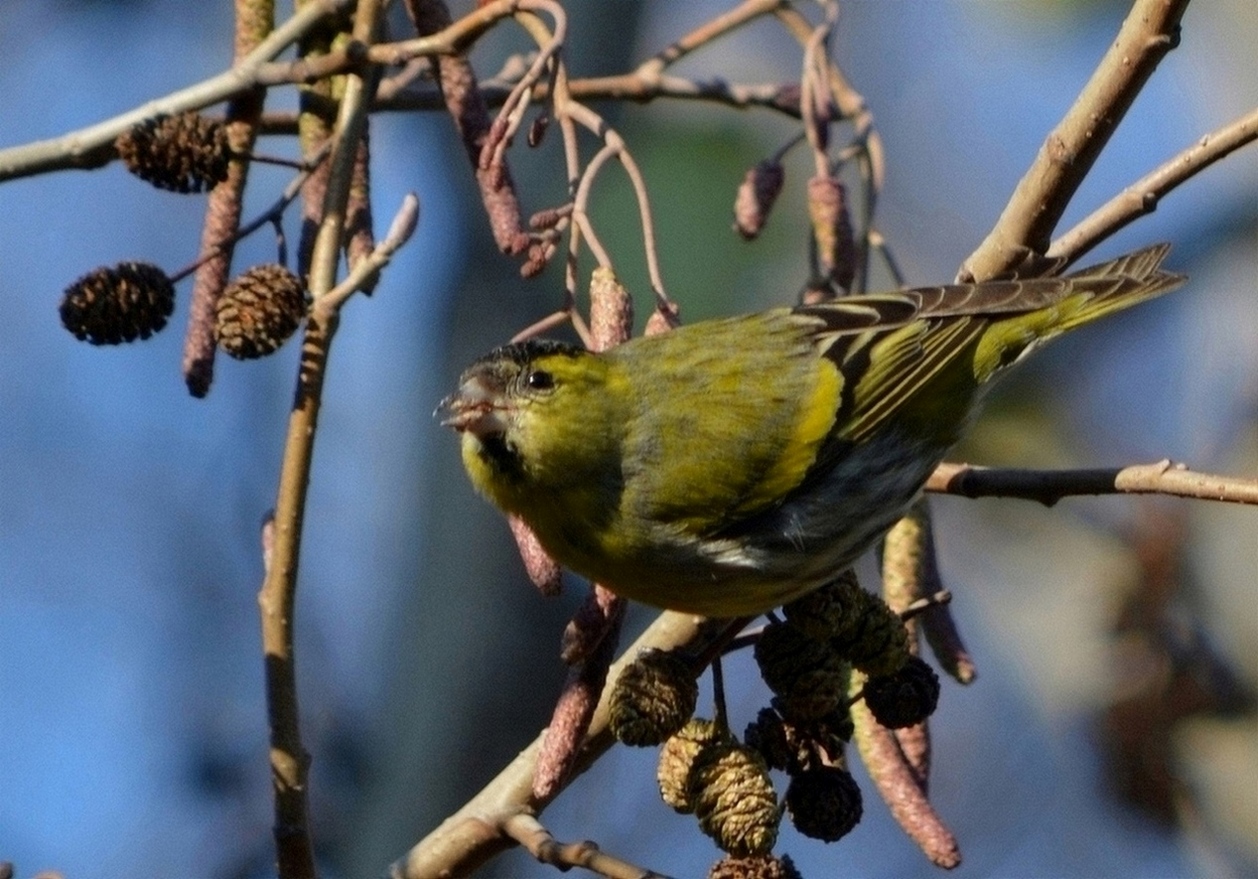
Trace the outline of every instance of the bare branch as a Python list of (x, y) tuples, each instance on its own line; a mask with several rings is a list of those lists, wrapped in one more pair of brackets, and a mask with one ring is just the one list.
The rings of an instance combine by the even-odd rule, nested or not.
[(1068, 496), (1130, 493), (1137, 494), (1157, 494), (1244, 504), (1258, 504), (1258, 480), (1201, 473), (1190, 470), (1184, 465), (1165, 459), (1159, 462), (1116, 468), (1068, 470), (994, 469), (959, 463), (945, 462), (938, 467), (927, 482), (926, 490), (969, 497), (1007, 497), (1034, 500), (1049, 506)]
[[(308, 831), (306, 790), (308, 761), (299, 729), (294, 641), (295, 606), (302, 530), (328, 354), (337, 326), (335, 279), (343, 237), (345, 212), (358, 143), (363, 133), (375, 77), (369, 72), (348, 74), (332, 140), (329, 172), (321, 221), (312, 250), (309, 286), (315, 302), (306, 322), (297, 381), (296, 399), (290, 414), (275, 508), (275, 538), (272, 561), (259, 596), (262, 618), (262, 639), (267, 662), (267, 696), (271, 734), (271, 762), (275, 793), (275, 830), (281, 878), (315, 876), (312, 847)], [(354, 28), (355, 38), (367, 41), (375, 31), (382, 6), (375, 0), (358, 0)], [(394, 237), (404, 240), (413, 224), (402, 223), (393, 229)]]
[(1047, 138), (1030, 169), (1026, 172), (990, 234), (964, 264), (957, 278), (962, 281), (980, 281), (1005, 272), (1022, 262), (1028, 251), (1042, 255), (1048, 248), (1050, 237), (1075, 192), (1143, 86), (1167, 52), (1179, 43), (1179, 22), (1189, 0), (1136, 0), (1113, 43), (1069, 111)]
[(1066, 258), (1068, 264), (1078, 259), (1098, 243), (1140, 217), (1156, 210), (1159, 200), (1178, 186), (1237, 149), (1258, 139), (1258, 107), (1215, 131), (1201, 137), (1196, 143), (1133, 184), (1052, 243), (1046, 255), (1051, 258)]
[(535, 817), (525, 814), (515, 814), (503, 821), (503, 831), (533, 855), (539, 862), (553, 865), (564, 871), (572, 867), (580, 867), (610, 879), (667, 879), (662, 874), (627, 862), (601, 851), (595, 843), (588, 841), (573, 843), (559, 843)]
[(327, 313), (339, 308), (356, 291), (372, 289), (383, 268), (388, 265), (396, 251), (407, 242), (415, 230), (419, 215), (419, 202), (415, 193), (407, 193), (385, 238), (368, 253), (360, 258), (343, 280), (316, 301), (314, 307)]
[(782, 5), (782, 0), (745, 0), (737, 6), (716, 16), (677, 40), (640, 65), (634, 73), (647, 80), (693, 51), (709, 44), (724, 35), (758, 18), (772, 13)]
[(260, 84), (256, 75), (264, 62), (271, 60), (328, 17), (350, 7), (352, 0), (311, 0), (308, 4), (277, 28), (251, 52), (232, 68), (211, 78), (149, 102), (127, 112), (79, 130), (51, 139), (0, 150), (0, 181), (61, 169), (99, 167), (114, 157), (113, 143), (116, 137), (144, 120), (160, 114), (175, 114), (216, 104), (247, 91)]

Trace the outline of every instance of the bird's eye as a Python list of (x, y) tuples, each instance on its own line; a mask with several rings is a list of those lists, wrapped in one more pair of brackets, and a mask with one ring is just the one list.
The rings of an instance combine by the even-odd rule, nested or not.
[(552, 389), (554, 386), (554, 378), (552, 374), (543, 370), (534, 370), (529, 372), (526, 378), (526, 383), (529, 389), (539, 391)]

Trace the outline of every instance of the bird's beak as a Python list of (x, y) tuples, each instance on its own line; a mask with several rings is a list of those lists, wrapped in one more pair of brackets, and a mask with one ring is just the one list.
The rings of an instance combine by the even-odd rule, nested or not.
[(461, 433), (468, 432), (478, 437), (502, 433), (507, 429), (508, 407), (502, 394), (487, 386), (482, 376), (474, 376), (464, 379), (458, 390), (442, 400), (434, 413), (442, 426), (450, 427)]

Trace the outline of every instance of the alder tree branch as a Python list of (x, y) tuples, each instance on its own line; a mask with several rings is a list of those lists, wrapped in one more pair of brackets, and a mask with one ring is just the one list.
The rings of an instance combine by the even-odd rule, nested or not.
[(429, 879), (466, 875), (516, 842), (505, 830), (507, 821), (518, 815), (536, 815), (615, 743), (608, 725), (608, 707), (610, 690), (620, 672), (645, 649), (674, 650), (697, 657), (692, 667), (696, 673), (710, 662), (724, 644), (746, 624), (746, 620), (716, 620), (664, 611), (609, 669), (607, 685), (593, 714), (585, 740), (572, 773), (546, 799), (533, 794), (534, 769), (544, 739), (540, 735), (475, 796), (390, 867), (391, 879)]
[(503, 821), (503, 832), (526, 850), (541, 863), (550, 864), (563, 871), (576, 867), (580, 867), (610, 879), (668, 879), (655, 871), (632, 864), (601, 851), (595, 842), (560, 843), (533, 815), (518, 813)]
[(958, 281), (980, 281), (1003, 273), (1026, 261), (1028, 253), (1045, 254), (1053, 231), (1072, 198), (1134, 100), (1163, 57), (1179, 43), (1179, 23), (1189, 0), (1135, 0), (1116, 38), (1067, 114), (1048, 136), (1030, 168), (1022, 178), (993, 229), (961, 266)]
[(264, 63), (274, 58), (332, 15), (348, 8), (353, 0), (311, 0), (308, 4), (272, 32), (252, 51), (231, 68), (215, 76), (90, 126), (50, 139), (0, 150), (0, 181), (71, 168), (88, 169), (104, 165), (115, 157), (114, 142), (117, 137), (145, 120), (161, 114), (173, 115), (223, 102), (265, 83), (257, 76)]
[[(660, 312), (675, 320), (677, 307), (664, 292), (646, 183), (623, 138), (585, 101), (675, 99), (767, 108), (809, 121), (818, 174), (855, 160), (864, 185), (857, 289), (866, 282), (869, 250), (881, 250), (895, 269), (872, 220), (883, 179), (884, 157), (871, 112), (823, 48), (838, 11), (833, 0), (821, 2), (826, 22), (818, 27), (785, 0), (747, 0), (690, 32), (625, 74), (571, 80), (563, 56), (566, 22), (563, 6), (551, 0), (489, 0), (455, 21), (442, 0), (408, 0), (418, 38), (376, 44), (380, 0), (358, 0), (352, 37), (329, 51), (277, 62), (280, 53), (350, 6), (350, 0), (307, 0), (288, 21), (238, 51), (233, 68), (120, 115), (53, 139), (0, 150), (0, 181), (61, 169), (98, 167), (115, 157), (114, 138), (145, 119), (230, 101), (247, 107), (248, 134), (297, 132), (297, 114), (260, 115), (261, 97), (270, 86), (316, 83), (336, 74), (346, 79), (342, 98), (310, 93), (310, 102), (331, 124), (325, 177), (312, 197), (309, 284), (311, 297), (273, 518), (264, 529), (265, 578), (260, 593), (279, 875), (285, 879), (315, 875), (306, 796), (309, 756), (301, 743), (293, 629), (301, 535), (327, 361), (343, 304), (357, 291), (367, 289), (415, 228), (419, 203), (409, 195), (384, 241), (373, 247), (366, 232), (357, 240), (347, 276), (336, 282), (349, 211), (369, 213), (364, 172), (367, 114), (381, 109), (445, 109), (455, 121), (500, 250), (526, 255), (524, 271), (542, 268), (568, 233), (566, 304), (531, 330), (569, 320), (593, 348), (608, 347), (593, 305), (588, 328), (576, 308), (576, 263), (582, 245), (608, 273), (612, 265), (586, 210), (596, 176), (613, 159), (623, 167), (637, 198), (648, 272)], [(963, 278), (990, 277), (1045, 249), (1061, 214), (1144, 83), (1178, 38), (1178, 23), (1189, 0), (1136, 0), (1116, 40), (1071, 108), (1047, 139), (992, 232), (961, 269)], [(464, 875), (512, 844), (523, 844), (539, 860), (564, 869), (577, 865), (612, 878), (658, 875), (599, 852), (592, 843), (559, 844), (534, 817), (612, 745), (600, 664), (590, 666), (581, 719), (560, 768), (539, 792), (536, 775), (544, 739), (538, 738), (480, 792), (392, 866), (392, 877)], [(999, 470), (944, 463), (926, 486), (941, 493), (1027, 498), (1047, 504), (1078, 494), (1150, 493), (1258, 504), (1258, 480), (1200, 474), (1167, 461), (1124, 468), (1069, 471)], [(927, 739), (900, 737), (879, 726), (861, 703), (853, 706), (857, 746), (897, 819), (941, 867), (959, 863), (956, 843), (926, 800)], [(670, 65), (737, 28), (769, 15), (806, 50), (808, 85), (698, 82), (665, 73)], [(1258, 136), (1258, 110), (1218, 130), (1136, 183), (1054, 243), (1049, 253), (1074, 258), (1143, 213), (1181, 182)], [(919, 532), (889, 559), (914, 580), (896, 605), (918, 620), (944, 665), (963, 681), (974, 672), (946, 610), (927, 521)], [(562, 132), (567, 188), (565, 203), (538, 213), (526, 232), (506, 156), (531, 106), (546, 104), (528, 133), (531, 144), (552, 120)], [(719, 621), (665, 612), (605, 674), (610, 683), (643, 648), (678, 649), (691, 656), (696, 674), (737, 634), (746, 620)], [(478, 38), (509, 16), (529, 34), (539, 51), (506, 67), (500, 79), (479, 83), (464, 54)], [(237, 209), (206, 245), (228, 265), (228, 244), (240, 237), (239, 187), (222, 187)], [(852, 126), (852, 141), (831, 159), (827, 126), (840, 120)], [(435, 67), (437, 87), (410, 89), (422, 58)], [(531, 569), (543, 583), (557, 582), (559, 570), (542, 557)], [(600, 143), (583, 165), (577, 135), (585, 129)], [(387, 99), (375, 99), (385, 66), (403, 68), (385, 84)], [(628, 335), (633, 317), (621, 314), (617, 341)], [(266, 0), (240, 0), (243, 8), (269, 8)]]
[(1200, 138), (1196, 143), (1130, 186), (1053, 242), (1045, 255), (1051, 258), (1064, 258), (1069, 266), (1097, 244), (1135, 220), (1156, 210), (1160, 199), (1184, 182), (1234, 151), (1258, 139), (1258, 107), (1232, 122)]
[[(294, 404), (290, 415), (274, 517), (275, 537), (272, 558), (259, 598), (267, 673), (266, 687), (271, 736), (271, 765), (275, 796), (275, 829), (280, 879), (304, 879), (315, 875), (312, 844), (309, 837), (307, 788), (309, 761), (300, 733), (294, 642), (295, 607), (301, 536), (327, 361), (338, 321), (339, 307), (348, 294), (333, 295), (345, 224), (345, 210), (354, 176), (355, 161), (365, 125), (375, 78), (369, 74), (349, 73), (333, 134), (322, 220), (312, 248), (309, 287), (314, 304), (307, 315)], [(370, 39), (381, 11), (378, 0), (359, 0), (353, 29), (356, 39)], [(404, 240), (412, 225), (402, 222), (399, 237)]]
[(1002, 469), (946, 462), (935, 470), (925, 486), (928, 491), (970, 497), (1003, 497), (1035, 500), (1049, 507), (1065, 497), (1084, 495), (1131, 494), (1156, 494), (1252, 505), (1258, 505), (1258, 479), (1223, 476), (1196, 472), (1165, 459), (1159, 462), (1116, 468), (1065, 470)]
[(420, 207), (417, 195), (408, 192), (399, 208), (384, 239), (358, 261), (341, 281), (313, 304), (313, 309), (321, 312), (326, 320), (355, 293), (370, 290), (374, 285), (384, 267), (388, 265), (396, 251), (410, 239), (418, 223)]

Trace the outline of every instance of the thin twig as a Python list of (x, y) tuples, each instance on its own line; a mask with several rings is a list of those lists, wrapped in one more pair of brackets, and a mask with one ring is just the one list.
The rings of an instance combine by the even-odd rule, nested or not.
[[(846, 79), (833, 59), (825, 58), (825, 66), (830, 94), (844, 119), (849, 120), (854, 129), (853, 143), (861, 177), (864, 184), (861, 202), (861, 213), (855, 273), (850, 292), (858, 294), (866, 290), (869, 277), (868, 265), (877, 199), (882, 190), (885, 176), (885, 158), (880, 136), (874, 126), (873, 116), (862, 96)], [(813, 26), (804, 15), (790, 5), (782, 4), (775, 11), (776, 17), (801, 46), (805, 47), (813, 32)]]
[[(555, 58), (562, 49), (566, 38), (567, 20), (563, 8), (555, 4), (545, 4), (544, 7), (554, 18), (554, 29), (549, 40), (542, 45), (528, 68), (504, 101), (494, 127), (494, 136), (487, 142), (486, 147), (492, 147), (493, 154), (488, 159), (482, 151), (481, 163), (486, 166), (500, 162), (507, 146), (519, 128), (529, 105), (533, 100), (534, 87), (543, 80), (543, 74), (555, 68)], [(553, 74), (545, 77), (547, 82), (553, 81)]]
[(939, 590), (929, 595), (916, 599), (898, 612), (902, 620), (913, 619), (923, 614), (930, 609), (949, 604), (952, 600), (952, 593), (948, 590)]
[[(565, 286), (574, 296), (576, 288), (576, 251), (582, 234), (589, 238), (591, 249), (595, 251), (601, 265), (610, 266), (610, 259), (602, 248), (584, 214), (583, 205), (598, 169), (613, 155), (618, 159), (633, 187), (639, 210), (648, 276), (659, 306), (675, 311), (676, 307), (666, 292), (660, 271), (654, 226), (646, 184), (640, 170), (620, 135), (597, 113), (571, 98), (567, 90), (567, 76), (565, 67), (556, 56), (555, 61), (553, 112), (563, 131), (571, 192), (574, 197)], [(579, 124), (603, 140), (604, 146), (584, 171), (580, 173), (576, 150), (576, 139), (573, 123)], [(542, 48), (552, 45), (554, 37), (543, 22), (535, 14), (523, 12), (516, 18)]]
[(216, 104), (259, 86), (258, 72), (262, 65), (279, 54), (328, 17), (350, 7), (352, 0), (310, 0), (309, 4), (278, 27), (250, 53), (227, 71), (142, 105), (117, 116), (55, 138), (0, 150), (0, 181), (61, 169), (98, 167), (110, 161), (115, 155), (113, 144), (118, 135), (149, 118), (162, 114), (172, 115)]
[[(236, 242), (250, 235), (264, 225), (277, 223), (290, 204), (300, 193), (306, 182), (326, 158), (330, 147), (330, 141), (310, 159), (310, 163), (303, 167), (302, 171), (291, 180), (272, 204), (247, 223), (240, 224), (231, 240)], [(221, 251), (216, 249), (201, 254), (192, 262), (169, 274), (172, 282), (176, 282), (196, 270), (202, 264), (218, 255)]]
[(589, 130), (603, 137), (606, 146), (612, 149), (620, 162), (633, 188), (639, 211), (639, 216), (649, 280), (656, 297), (657, 306), (675, 310), (675, 304), (666, 292), (659, 263), (654, 222), (644, 176), (620, 135), (606, 124), (602, 118), (582, 104), (572, 101), (564, 108), (568, 114)]
[(1258, 107), (1232, 122), (1200, 138), (1196, 143), (1133, 184), (1053, 242), (1046, 255), (1051, 258), (1065, 258), (1068, 265), (1081, 257), (1098, 243), (1140, 217), (1156, 210), (1159, 200), (1178, 186), (1237, 149), (1258, 139)]
[(723, 668), (720, 654), (711, 661), (710, 667), (712, 675), (714, 702), (714, 719), (718, 729), (729, 730), (728, 716), (724, 680)]
[(610, 879), (668, 879), (652, 870), (632, 864), (601, 851), (594, 842), (561, 843), (532, 815), (516, 813), (507, 817), (502, 823), (503, 832), (523, 847), (540, 862), (558, 867), (562, 872), (574, 867), (580, 867)]
[[(572, 78), (569, 83), (571, 97), (585, 102), (616, 100), (646, 103), (661, 99), (705, 102), (739, 109), (756, 108), (770, 109), (794, 118), (800, 117), (800, 89), (795, 83), (732, 83), (722, 79), (696, 80), (674, 75), (663, 75), (648, 78), (636, 70), (624, 73), (594, 77)], [(424, 85), (383, 95), (374, 109), (382, 111), (403, 112), (441, 109), (441, 100), (435, 89)], [(514, 82), (490, 79), (481, 83), (482, 94), (489, 106), (501, 106), (514, 88)], [(268, 132), (286, 133), (293, 123), (281, 113), (268, 117)], [(544, 80), (534, 85), (531, 100), (537, 102), (547, 100), (551, 93), (549, 85)]]
[(1035, 160), (1017, 186), (997, 223), (976, 251), (963, 264), (957, 278), (962, 281), (981, 281), (1005, 272), (1023, 262), (1028, 252), (1043, 254), (1048, 248), (1051, 234), (1073, 196), (1143, 86), (1167, 52), (1179, 44), (1179, 21), (1189, 0), (1135, 0), (1114, 41), (1069, 111), (1046, 139)]
[[(60, 136), (0, 150), (0, 181), (73, 168), (84, 169), (102, 166), (117, 157), (113, 145), (118, 135), (153, 116), (201, 109), (218, 104), (255, 87), (309, 83), (348, 71), (366, 63), (402, 65), (426, 58), (456, 54), (522, 5), (518, 0), (495, 0), (452, 22), (449, 27), (428, 36), (367, 47), (357, 44), (310, 59), (280, 62), (270, 61), (329, 16), (348, 7), (353, 0), (313, 0), (273, 32), (272, 37), (240, 65), (116, 116)], [(731, 84), (723, 80), (697, 81), (675, 76), (653, 76), (642, 69), (623, 74), (570, 80), (571, 97), (580, 100), (617, 99), (645, 102), (661, 98), (702, 101), (736, 107), (764, 107), (795, 117), (799, 115), (799, 89), (792, 83)], [(433, 110), (445, 107), (440, 91), (430, 88), (421, 91), (404, 90), (374, 104), (373, 110)], [(262, 134), (292, 134), (297, 128), (297, 114), (287, 111), (269, 112), (261, 121)], [(481, 90), (489, 107), (505, 102), (513, 86), (489, 81)], [(531, 101), (548, 99), (551, 87), (543, 80), (535, 85)]]
[(376, 245), (374, 249), (354, 266), (341, 282), (315, 301), (314, 308), (327, 313), (339, 309), (353, 293), (372, 287), (384, 267), (388, 265), (396, 251), (408, 241), (416, 228), (419, 216), (419, 202), (415, 193), (408, 193), (404, 198), (385, 238)]
[[(309, 287), (315, 303), (306, 321), (295, 401), (290, 415), (276, 503), (273, 561), (259, 596), (262, 618), (263, 644), (267, 659), (267, 695), (271, 733), (271, 759), (276, 798), (276, 836), (280, 847), (279, 874), (283, 879), (314, 876), (314, 864), (306, 818), (307, 756), (301, 739), (297, 701), (294, 628), (298, 566), (305, 508), (327, 360), (338, 321), (333, 293), (344, 227), (345, 209), (358, 142), (363, 130), (373, 79), (354, 72), (348, 75), (334, 134), (323, 217), (312, 251)], [(354, 29), (359, 38), (374, 32), (381, 5), (375, 0), (359, 0)], [(284, 857), (284, 847), (300, 845), (307, 852), (307, 863)]]
[(1243, 504), (1258, 505), (1258, 479), (1225, 476), (1196, 472), (1165, 458), (1158, 462), (1116, 468), (1065, 470), (996, 469), (946, 461), (938, 467), (927, 482), (926, 490), (969, 497), (1006, 497), (1033, 500), (1050, 506), (1065, 497), (1082, 495), (1133, 494), (1156, 494)]
[(781, 0), (745, 0), (737, 6), (714, 17), (677, 40), (641, 64), (634, 74), (647, 81), (694, 50), (709, 45), (722, 36), (747, 24), (757, 18), (771, 13), (784, 4)]

